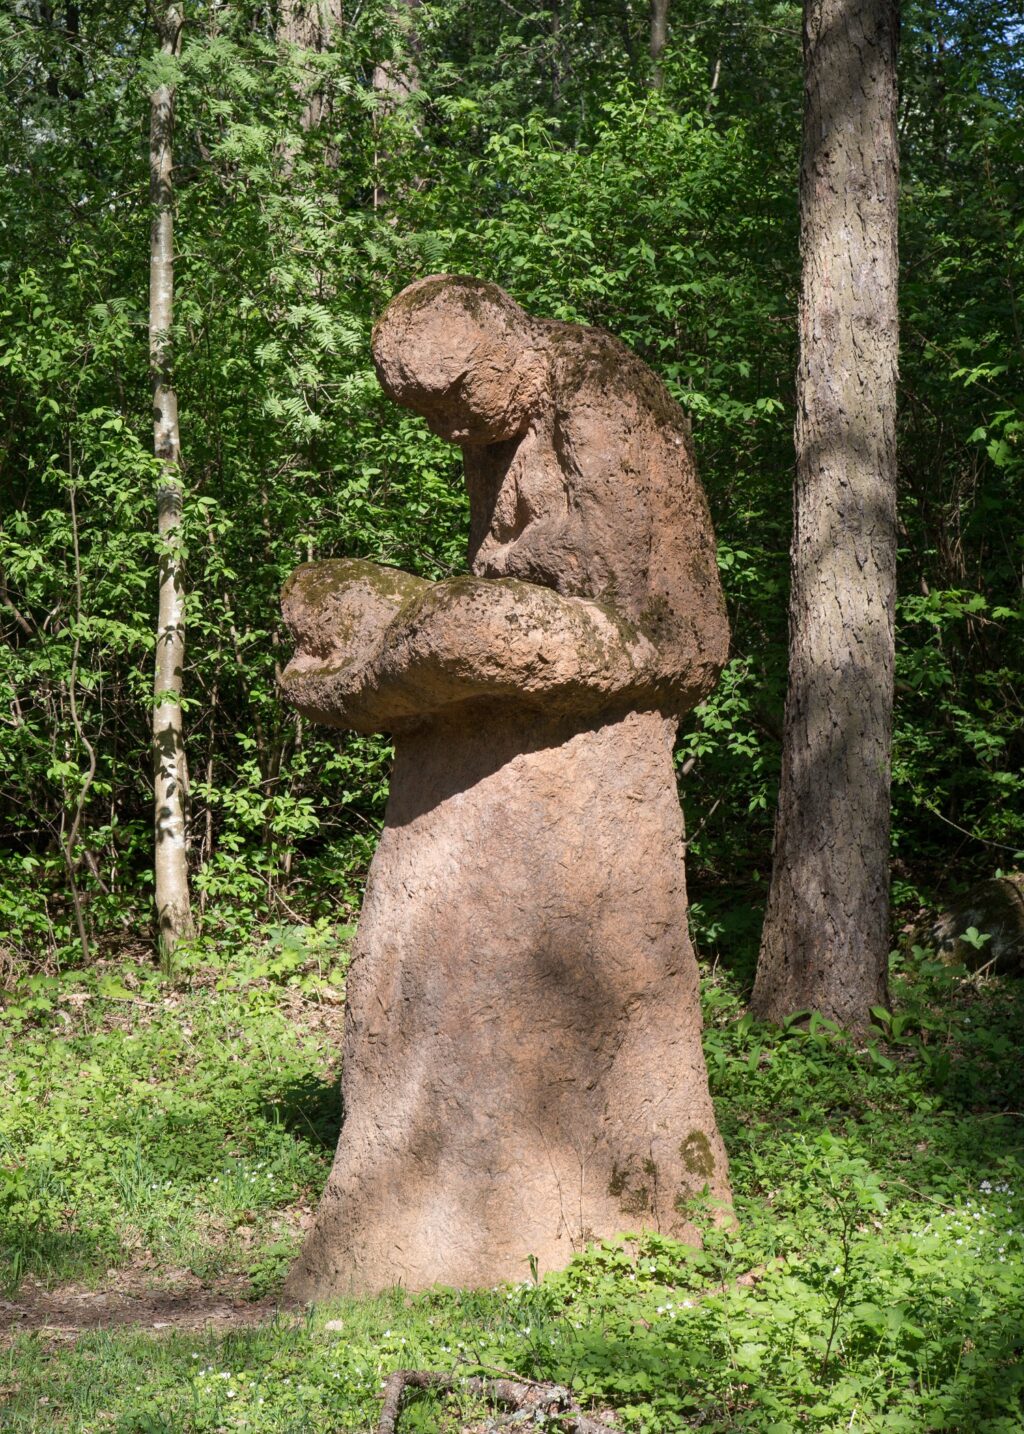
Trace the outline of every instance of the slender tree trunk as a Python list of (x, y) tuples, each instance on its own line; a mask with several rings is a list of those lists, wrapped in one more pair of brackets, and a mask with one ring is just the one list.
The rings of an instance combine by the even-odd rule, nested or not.
[(390, 114), (420, 88), (420, 78), (414, 59), (418, 45), (414, 13), (419, 7), (419, 0), (397, 0), (390, 8), (393, 17), (402, 23), (407, 40), (405, 57), (376, 65), (373, 76), (373, 89), (381, 98), (383, 111)]
[[(378, 100), (377, 112), (374, 120), (375, 138), (373, 206), (375, 210), (388, 207), (389, 196), (384, 185), (380, 181), (380, 171), (390, 157), (386, 137), (382, 144), (380, 136), (381, 121), (385, 122), (422, 88), (415, 58), (418, 48), (415, 13), (419, 6), (419, 0), (398, 0), (389, 8), (392, 18), (401, 24), (405, 37), (405, 55), (374, 66), (372, 85)], [(413, 178), (413, 186), (419, 189), (419, 179)]]
[(809, 1007), (853, 1030), (863, 1026), (872, 1005), (886, 1002), (889, 931), (889, 809), (894, 650), (897, 308), (896, 0), (804, 0), (805, 106), (800, 191), (802, 274), (789, 639), (789, 675), (772, 879), (754, 993), (754, 1010), (769, 1020)]
[(552, 109), (555, 114), (561, 108), (562, 91), (562, 68), (561, 64), (562, 44), (562, 35), (561, 16), (559, 6), (561, 0), (552, 0), (552, 6), (550, 20), (552, 88)]
[[(282, 6), (278, 34), (280, 39), (303, 50), (320, 53), (329, 49), (333, 29), (342, 23), (342, 9), (340, 0), (286, 0)], [(326, 102), (322, 86), (313, 81), (302, 86), (302, 95), (305, 105), (301, 122), (304, 130), (314, 129), (325, 117)]]
[(663, 71), (661, 59), (667, 40), (667, 31), (669, 0), (652, 0), (651, 11), (649, 48), (652, 65), (650, 83), (652, 89), (660, 90), (663, 85)]
[[(173, 156), (174, 86), (164, 82), (150, 95), (150, 171), (152, 208), (149, 329), (155, 453), (161, 465), (158, 490), (159, 594), (152, 731), (154, 769), (155, 895), (159, 945), (168, 962), (178, 941), (193, 934), (188, 882), (186, 823), (188, 781), (181, 706), (185, 641), (185, 616), (183, 586), (181, 453), (176, 392), (173, 385), (171, 332), (174, 295), (173, 242)], [(162, 56), (172, 59), (180, 53), (182, 10), (170, 2), (157, 15)]]

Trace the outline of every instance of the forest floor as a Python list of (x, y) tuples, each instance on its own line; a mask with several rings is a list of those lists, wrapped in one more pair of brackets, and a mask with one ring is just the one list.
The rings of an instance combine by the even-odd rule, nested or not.
[(108, 1271), (100, 1287), (75, 1281), (50, 1288), (32, 1276), (23, 1280), (15, 1298), (0, 1298), (0, 1348), (5, 1348), (25, 1333), (38, 1332), (52, 1339), (73, 1339), (85, 1331), (139, 1326), (146, 1329), (188, 1331), (210, 1328), (222, 1330), (256, 1324), (277, 1312), (278, 1301), (250, 1299), (247, 1283), (237, 1277), (224, 1281), (203, 1282), (189, 1271), (165, 1271), (155, 1283), (151, 1269), (129, 1267)]
[[(784, 1030), (757, 1026), (744, 1011), (745, 977), (720, 963), (703, 981), (709, 1073), (732, 1170), (739, 1227), (708, 1226), (701, 1252), (652, 1234), (591, 1247), (564, 1272), (524, 1282), (495, 1290), (390, 1295), (299, 1312), (279, 1309), (281, 1282), (311, 1216), (336, 1143), (344, 962), (277, 962), (262, 947), (248, 960), (182, 972), (170, 983), (138, 956), (65, 977), (45, 976), (9, 995), (0, 1038), (0, 1429), (165, 1434), (243, 1429), (261, 1431), (372, 1430), (384, 1379), (398, 1367), (430, 1368), (467, 1376), (505, 1374), (569, 1384), (578, 1400), (614, 1407), (626, 1430), (971, 1431), (1024, 1430), (1024, 1001), (1019, 983), (966, 977), (917, 954), (896, 964), (893, 1012), (880, 1012), (874, 1039), (858, 1048), (821, 1022), (794, 1021)], [(400, 1431), (452, 1429), (480, 1415), (479, 1400), (459, 1393), (412, 1397)]]

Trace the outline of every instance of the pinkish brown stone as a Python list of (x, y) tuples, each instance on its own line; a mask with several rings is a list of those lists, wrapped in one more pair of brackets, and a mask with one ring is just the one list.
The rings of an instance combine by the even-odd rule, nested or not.
[(298, 646), (283, 688), (304, 715), (335, 726), (394, 733), (396, 756), (384, 831), (371, 868), (349, 980), (343, 1083), (346, 1122), (314, 1228), (287, 1283), (295, 1299), (435, 1284), (482, 1285), (526, 1276), (530, 1255), (545, 1269), (561, 1265), (588, 1240), (646, 1227), (696, 1240), (690, 1207), (701, 1193), (728, 1202), (727, 1164), (710, 1101), (701, 1046), (696, 963), (688, 937), (681, 820), (671, 754), (677, 720), (712, 688), (726, 656), (728, 635), (706, 502), (696, 477), (686, 419), (651, 372), (610, 335), (530, 317), (494, 284), (436, 275), (409, 287), (393, 301), (374, 331), (374, 355), (383, 388), (463, 449), (470, 498), (472, 575), (434, 584), (366, 562), (342, 560), (301, 567), (286, 584), (282, 605)]

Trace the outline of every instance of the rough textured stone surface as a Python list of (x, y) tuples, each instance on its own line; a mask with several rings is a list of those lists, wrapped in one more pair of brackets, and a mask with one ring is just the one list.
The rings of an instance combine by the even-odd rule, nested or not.
[(340, 560), (301, 567), (287, 583), (282, 603), (298, 649), (284, 676), (284, 691), (305, 715), (336, 726), (395, 733), (396, 757), (384, 832), (370, 872), (349, 980), (343, 1083), (346, 1120), (315, 1226), (287, 1285), (296, 1299), (437, 1283), (476, 1285), (526, 1277), (531, 1254), (543, 1269), (562, 1264), (588, 1239), (649, 1227), (695, 1239), (691, 1203), (703, 1193), (728, 1201), (727, 1164), (711, 1107), (701, 1046), (696, 964), (688, 938), (682, 827), (671, 754), (677, 718), (710, 690), (726, 656), (727, 630), (706, 503), (696, 478), (685, 418), (656, 378), (616, 340), (598, 331), (531, 318), (493, 284), (436, 275), (400, 293), (374, 330), (374, 354), (383, 388), (463, 449), (471, 505), (470, 575), (434, 584), (362, 561)]

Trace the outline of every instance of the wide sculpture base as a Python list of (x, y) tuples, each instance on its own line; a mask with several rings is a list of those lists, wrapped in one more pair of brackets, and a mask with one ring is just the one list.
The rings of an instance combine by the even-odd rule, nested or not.
[(542, 1270), (563, 1266), (586, 1242), (623, 1231), (653, 1229), (693, 1241), (695, 1200), (728, 1200), (727, 1164), (709, 1097), (700, 1037), (697, 967), (687, 933), (682, 824), (672, 759), (675, 722), (655, 712), (635, 712), (588, 727), (483, 706), (399, 736), (385, 830), (373, 861), (349, 979), (343, 1077), (345, 1124), (316, 1223), (287, 1284), (291, 1298), (309, 1300), (392, 1287), (479, 1286), (529, 1277), (531, 1255)]

